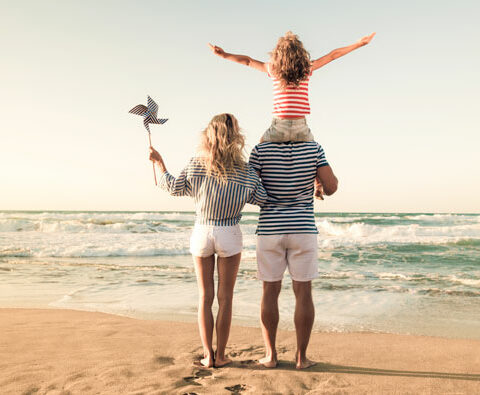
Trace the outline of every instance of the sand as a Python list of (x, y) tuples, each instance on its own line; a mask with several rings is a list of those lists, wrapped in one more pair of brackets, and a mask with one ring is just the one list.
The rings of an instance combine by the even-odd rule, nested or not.
[(201, 348), (196, 325), (191, 323), (140, 320), (101, 313), (54, 309), (0, 309), (0, 394), (145, 394), (224, 393), (339, 394), (379, 393), (384, 394), (480, 394), (480, 341), (403, 335), (363, 333), (313, 333), (310, 345), (310, 357), (320, 363), (306, 371), (296, 371), (294, 365), (295, 333), (281, 330), (278, 337), (280, 363), (278, 369), (268, 370), (258, 366), (254, 361), (264, 355), (260, 328), (233, 327), (228, 348), (229, 356), (235, 361), (228, 367), (217, 369), (201, 369), (192, 364), (200, 356)]

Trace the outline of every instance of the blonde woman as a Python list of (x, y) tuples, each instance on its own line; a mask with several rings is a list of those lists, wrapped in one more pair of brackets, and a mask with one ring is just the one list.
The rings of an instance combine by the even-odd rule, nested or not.
[[(160, 187), (175, 196), (189, 196), (194, 198), (196, 209), (196, 219), (190, 242), (190, 249), (194, 262), (199, 293), (198, 318), (199, 331), (204, 351), (204, 358), (199, 362), (206, 367), (220, 367), (232, 362), (225, 354), (231, 324), (233, 292), (241, 256), (242, 246), (242, 235), (239, 224), (242, 209), (246, 203), (261, 205), (267, 200), (266, 192), (256, 172), (246, 163), (243, 155), (244, 137), (241, 132), (236, 118), (230, 114), (220, 114), (213, 117), (206, 129), (202, 132), (199, 152), (197, 156), (192, 158), (177, 178), (168, 173), (162, 158), (154, 148), (150, 147), (150, 158), (161, 170)], [(219, 308), (216, 321), (217, 348), (214, 354), (212, 342), (214, 327), (212, 308), (215, 291), (214, 279), (215, 255), (217, 264), (218, 278), (217, 296)]]

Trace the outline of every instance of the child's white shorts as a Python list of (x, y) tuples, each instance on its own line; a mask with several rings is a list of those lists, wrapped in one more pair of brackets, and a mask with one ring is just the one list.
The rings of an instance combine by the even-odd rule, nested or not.
[(263, 281), (272, 282), (281, 280), (286, 269), (288, 267), (291, 278), (296, 281), (310, 281), (318, 276), (318, 259), (317, 234), (280, 234), (276, 235), (257, 235), (257, 262), (258, 268), (257, 277)]
[(243, 245), (242, 233), (239, 225), (229, 226), (218, 226), (195, 224), (190, 241), (190, 251), (192, 255), (200, 257), (207, 257), (216, 254), (221, 257), (227, 257), (235, 255), (242, 251)]
[(266, 131), (261, 138), (260, 142), (297, 142), (314, 141), (314, 137), (307, 124), (305, 118), (297, 119), (289, 119), (273, 118), (271, 125)]

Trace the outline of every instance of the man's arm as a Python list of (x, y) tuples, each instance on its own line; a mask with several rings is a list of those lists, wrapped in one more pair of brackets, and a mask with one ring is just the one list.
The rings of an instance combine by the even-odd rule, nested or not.
[(334, 174), (332, 168), (328, 165), (326, 166), (322, 166), (317, 169), (317, 178), (323, 186), (323, 191), (328, 197), (337, 191), (338, 184), (338, 180)]
[(263, 72), (267, 72), (267, 64), (263, 62), (256, 60), (245, 55), (233, 54), (225, 52), (222, 48), (208, 43), (208, 45), (214, 54), (223, 58), (229, 60), (242, 64)]
[(332, 51), (326, 55), (317, 59), (312, 62), (312, 71), (320, 68), (332, 61), (349, 53), (356, 49), (366, 45), (372, 40), (376, 33), (375, 32), (370, 35), (362, 38), (354, 44), (344, 47), (336, 49)]

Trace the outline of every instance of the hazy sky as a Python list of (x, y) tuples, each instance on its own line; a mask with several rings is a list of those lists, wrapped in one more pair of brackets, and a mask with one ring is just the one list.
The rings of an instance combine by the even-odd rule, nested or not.
[(140, 118), (127, 113), (150, 94), (160, 106), (159, 115), (169, 117), (167, 124), (151, 126), (154, 145), (163, 155), (168, 169), (177, 175), (195, 151), (199, 134), (215, 113), (230, 112), (236, 115), (246, 135), (249, 153), (271, 121), (271, 83), (265, 74), (214, 56), (207, 47), (207, 41), (222, 46), (226, 51), (245, 54), (266, 61), (279, 36), (290, 30), (298, 34), (314, 59), (336, 48), (350, 44), (376, 30), (373, 42), (315, 72), (310, 85), (310, 101), (312, 112), (307, 121), (340, 181), (339, 192), (316, 206), (317, 211), (357, 211), (480, 212), (480, 145), (479, 110), (480, 96), (479, 3), (474, 1), (174, 1), (0, 1), (0, 209), (149, 210), (193, 210), (193, 202), (187, 198), (172, 198), (154, 186), (147, 136)]

